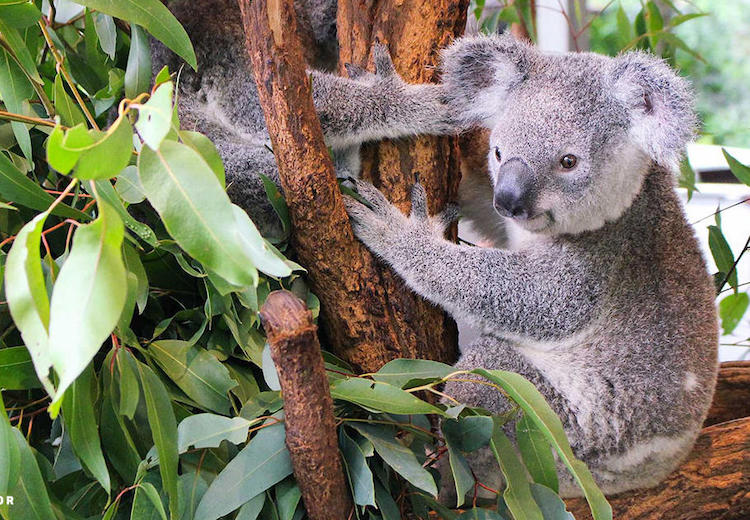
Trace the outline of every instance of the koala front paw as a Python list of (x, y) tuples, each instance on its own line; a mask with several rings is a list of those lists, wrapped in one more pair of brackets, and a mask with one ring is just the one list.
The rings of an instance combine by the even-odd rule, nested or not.
[(402, 246), (406, 248), (413, 247), (420, 237), (428, 236), (443, 239), (446, 227), (458, 217), (458, 206), (450, 203), (443, 212), (431, 218), (427, 212), (426, 192), (420, 183), (416, 183), (412, 190), (412, 213), (407, 218), (397, 207), (390, 203), (380, 191), (369, 183), (362, 181), (356, 181), (357, 193), (368, 203), (369, 207), (352, 197), (345, 196), (345, 201), (354, 233), (372, 252), (390, 261), (395, 259), (397, 249)]

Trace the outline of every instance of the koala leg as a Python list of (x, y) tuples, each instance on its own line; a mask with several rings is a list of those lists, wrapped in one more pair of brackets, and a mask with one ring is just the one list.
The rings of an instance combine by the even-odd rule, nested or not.
[[(575, 414), (566, 398), (555, 389), (551, 384), (509, 341), (490, 335), (483, 335), (463, 352), (455, 368), (468, 370), (478, 368), (506, 370), (520, 374), (530, 381), (542, 393), (549, 404), (562, 420), (568, 438), (575, 451), (584, 439), (584, 432), (580, 430), (575, 420)], [(467, 382), (448, 382), (445, 387), (444, 392), (460, 402), (472, 406), (481, 407), (495, 414), (502, 414), (512, 410), (513, 404), (495, 389), (484, 385)], [(497, 461), (490, 448), (486, 447), (469, 454), (467, 460), (477, 479), (483, 484), (493, 489), (501, 490), (505, 484)], [(446, 503), (455, 502), (455, 488), (448, 463), (443, 463), (440, 468), (441, 474), (441, 484), (440, 499)], [(577, 495), (577, 486), (564, 466), (558, 463), (558, 473), (561, 489), (566, 495)], [(511, 440), (515, 440), (515, 419), (505, 424), (504, 431)], [(494, 498), (494, 494), (485, 490), (480, 490), (478, 496), (483, 499)]]

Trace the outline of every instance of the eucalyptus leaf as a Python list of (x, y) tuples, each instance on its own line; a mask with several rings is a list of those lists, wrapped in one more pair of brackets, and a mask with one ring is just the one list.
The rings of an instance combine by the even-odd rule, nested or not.
[(331, 386), (331, 396), (335, 399), (345, 400), (365, 407), (369, 409), (383, 412), (401, 414), (422, 414), (429, 413), (442, 415), (443, 411), (439, 408), (418, 398), (412, 394), (392, 385), (362, 378), (350, 378), (336, 380)]
[(383, 382), (402, 388), (406, 386), (411, 381), (416, 380), (420, 382), (439, 380), (456, 371), (455, 367), (435, 361), (418, 359), (395, 359), (385, 364), (382, 368), (372, 375), (375, 380)]
[(98, 200), (99, 216), (92, 224), (79, 226), (74, 236), (73, 247), (57, 279), (50, 303), (49, 346), (52, 364), (59, 377), (57, 392), (50, 407), (51, 414), (55, 415), (64, 392), (89, 363), (116, 325), (126, 301), (127, 293), (127, 278), (121, 252), (124, 230), (122, 222), (113, 208)]
[(188, 62), (193, 69), (197, 69), (196, 56), (187, 34), (180, 24), (166, 7), (158, 0), (74, 0), (79, 4), (109, 15), (143, 27), (159, 40)]
[(27, 390), (41, 387), (42, 386), (36, 374), (31, 356), (27, 348), (21, 346), (0, 349), (0, 388), (7, 390)]
[(150, 48), (148, 37), (142, 28), (135, 24), (131, 26), (131, 43), (125, 72), (124, 83), (125, 94), (127, 98), (133, 99), (141, 93), (149, 91), (151, 81), (152, 67)]
[(234, 511), (247, 502), (248, 497), (254, 497), (276, 484), (292, 473), (291, 461), (285, 443), (285, 430), (283, 424), (270, 421), (268, 426), (260, 430), (256, 436), (225, 467), (211, 484), (199, 504), (195, 516), (195, 520), (215, 520)]
[(535, 424), (524, 414), (516, 423), (516, 439), (521, 456), (528, 471), (534, 481), (558, 492), (558, 481), (555, 461), (550, 446), (543, 434)]
[(344, 428), (341, 428), (339, 436), (339, 444), (344, 460), (352, 490), (354, 500), (355, 504), (363, 506), (370, 505), (375, 505), (373, 474), (367, 464), (366, 456), (359, 444), (350, 437)]

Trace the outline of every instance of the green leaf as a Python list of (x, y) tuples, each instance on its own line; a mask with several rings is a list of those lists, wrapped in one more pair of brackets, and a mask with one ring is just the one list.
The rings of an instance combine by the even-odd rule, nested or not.
[(628, 43), (632, 40), (632, 34), (631, 25), (626, 13), (622, 6), (621, 2), (616, 13), (618, 35), (620, 44), (620, 47), (626, 47)]
[[(20, 67), (5, 50), (0, 50), (0, 96), (9, 112), (22, 114), (26, 112), (25, 108), (27, 100), (33, 95), (32, 86)], [(24, 155), (31, 163), (32, 160), (31, 143), (28, 126), (23, 123), (13, 121), (11, 125), (17, 141)]]
[[(157, 238), (153, 230), (145, 224), (137, 220), (126, 210), (112, 185), (109, 180), (93, 181), (96, 189), (91, 191), (96, 194), (97, 198), (104, 201), (112, 207), (120, 217), (127, 228), (134, 232), (137, 236), (148, 244), (155, 247), (158, 242)], [(140, 297), (148, 297), (143, 295), (144, 288), (139, 285), (139, 293)]]
[(210, 139), (204, 135), (198, 132), (185, 130), (179, 130), (179, 136), (183, 143), (190, 147), (199, 153), (214, 173), (219, 181), (222, 187), (225, 187), (225, 169), (221, 158), (216, 147)]
[(50, 407), (51, 414), (56, 414), (63, 393), (86, 367), (117, 324), (127, 297), (127, 277), (121, 254), (121, 246), (124, 234), (123, 224), (113, 209), (106, 203), (98, 201), (99, 217), (90, 224), (79, 227), (75, 233), (72, 250), (61, 270), (56, 282), (50, 304), (49, 347), (53, 366), (59, 377), (57, 393)]
[(133, 420), (140, 398), (140, 389), (136, 372), (137, 368), (135, 358), (125, 349), (121, 349), (116, 353), (115, 360), (119, 375), (120, 390), (119, 413)]
[(724, 298), (719, 304), (719, 314), (721, 318), (723, 332), (725, 335), (733, 332), (746, 312), (750, 302), (750, 298), (747, 293), (733, 293)]
[(87, 121), (83, 113), (76, 103), (67, 94), (63, 84), (62, 77), (59, 73), (55, 78), (54, 85), (54, 105), (55, 109), (60, 116), (62, 124), (71, 127), (81, 124), (86, 125)]
[(122, 115), (118, 118), (105, 133), (97, 133), (97, 140), (83, 152), (78, 161), (75, 171), (74, 176), (82, 180), (101, 179), (108, 179), (116, 176), (128, 165), (133, 151), (132, 128), (126, 116)]
[(137, 367), (140, 377), (147, 409), (148, 420), (159, 459), (159, 467), (163, 485), (169, 498), (170, 517), (174, 519), (177, 515), (178, 502), (178, 490), (177, 471), (179, 459), (177, 445), (177, 426), (169, 395), (163, 384), (149, 367), (141, 363), (137, 363)]
[(239, 416), (230, 418), (210, 413), (200, 413), (188, 417), (182, 420), (178, 427), (178, 449), (181, 454), (185, 452), (191, 447), (198, 448), (218, 448), (222, 441), (226, 441), (236, 444), (244, 443), (247, 439), (249, 427), (254, 423)]
[(19, 4), (12, 0), (4, 5), (0, 6), (0, 17), (9, 25), (18, 29), (22, 29), (36, 24), (41, 17), (41, 11), (32, 3), (27, 3)]
[(659, 36), (663, 28), (664, 24), (663, 18), (657, 5), (653, 0), (649, 0), (646, 5), (645, 19), (647, 26), (652, 47), (655, 47), (658, 42)]
[(126, 21), (130, 23), (142, 26), (154, 36), (186, 61), (193, 69), (197, 69), (196, 56), (187, 34), (181, 25), (165, 6), (158, 0), (74, 0), (79, 4)]
[(48, 213), (45, 212), (36, 216), (19, 231), (8, 255), (5, 265), (5, 293), (11, 315), (22, 336), (24, 343), (30, 353), (38, 377), (50, 395), (54, 395), (54, 388), (49, 376), (52, 360), (49, 349), (49, 338), (48, 334), (50, 310), (50, 306), (41, 264), (40, 247), (42, 230)]
[(286, 240), (291, 230), (291, 222), (286, 202), (275, 183), (268, 177), (263, 174), (259, 174), (260, 177), (263, 183), (266, 194), (275, 212), (279, 218), (282, 225), (283, 237), (275, 237), (276, 243)]
[[(708, 238), (709, 248), (718, 269), (724, 273), (732, 273), (726, 279), (730, 286), (736, 290), (738, 283), (736, 268), (734, 266), (735, 261), (734, 256), (725, 238), (721, 229), (716, 226), (712, 225), (708, 227), (709, 234)], [(720, 286), (717, 290), (721, 290)]]
[[(457, 499), (456, 507), (460, 507), (464, 503), (466, 493), (474, 487), (475, 481), (468, 464), (460, 449), (462, 438), (456, 434), (461, 430), (455, 429), (443, 429), (444, 436), (448, 450), (449, 462), (454, 483), (456, 489)], [(446, 421), (444, 424), (452, 422), (456, 421)]]
[(228, 394), (229, 390), (237, 385), (236, 381), (231, 379), (227, 370), (222, 363), (204, 349), (191, 345), (189, 341), (175, 340), (163, 340), (154, 342), (149, 345), (148, 352), (175, 384), (181, 388), (189, 397), (205, 408), (221, 413), (228, 413), (230, 406)]
[(444, 433), (452, 437), (456, 446), (462, 451), (471, 452), (487, 445), (491, 438), (494, 428), (492, 417), (485, 416), (469, 416), (453, 420), (444, 421), (442, 426)]
[(42, 386), (36, 374), (32, 359), (26, 347), (20, 346), (0, 349), (0, 387), (4, 390), (27, 390), (41, 387)]
[[(0, 465), (0, 496), (10, 496), (9, 491), (15, 487), (19, 474), (19, 464), (21, 455), (14, 437), (16, 429), (11, 426), (7, 414), (2, 396), (2, 392), (0, 392), (0, 460), (4, 461), (4, 465)], [(7, 515), (7, 503), (0, 506), (0, 514)]]
[(434, 361), (417, 359), (396, 359), (385, 364), (382, 368), (372, 375), (375, 380), (387, 383), (394, 386), (402, 388), (412, 381), (418, 381), (420, 385), (430, 381), (442, 379), (457, 370), (454, 367)]
[(574, 516), (566, 510), (566, 505), (562, 499), (557, 494), (557, 493), (546, 487), (537, 483), (531, 483), (531, 491), (535, 501), (541, 510), (545, 520), (575, 520)]
[(0, 507), (0, 512), (6, 518), (29, 520), (56, 520), (44, 480), (36, 459), (32, 451), (21, 432), (16, 429), (7, 427), (13, 431), (11, 441), (16, 443), (14, 448), (18, 454), (18, 476), (14, 486), (10, 486), (5, 496), (13, 496), (14, 500), (12, 507), (6, 503)]
[(136, 489), (131, 514), (132, 519), (153, 518), (154, 513), (158, 514), (162, 520), (167, 520), (166, 512), (159, 492), (151, 482), (146, 481), (142, 481)]
[(184, 473), (179, 477), (180, 489), (180, 509), (182, 513), (180, 520), (192, 520), (194, 517), (195, 510), (200, 500), (209, 486), (198, 468), (198, 471)]
[(10, 26), (4, 18), (0, 16), (0, 31), (1, 37), (7, 44), (13, 52), (26, 76), (40, 85), (43, 83), (41, 78), (38, 73), (35, 60), (32, 57), (22, 37), (16, 29)]
[[(232, 208), (239, 238), (239, 244), (252, 260), (254, 267), (270, 276), (281, 278), (289, 276), (295, 268), (293, 263), (287, 260), (266, 240), (262, 236), (245, 211), (232, 203)], [(258, 276), (254, 271), (253, 275)]]
[(143, 148), (139, 157), (138, 172), (146, 195), (161, 217), (167, 230), (185, 251), (228, 282), (237, 286), (256, 285), (257, 281), (251, 270), (253, 263), (239, 244), (239, 234), (234, 224), (235, 215), (228, 197), (212, 172), (197, 152), (182, 144), (165, 140), (157, 152), (147, 147)]
[(148, 37), (141, 27), (137, 25), (131, 25), (131, 41), (124, 79), (125, 94), (127, 98), (133, 99), (139, 94), (143, 92), (148, 92), (151, 82), (152, 67), (150, 49)]
[[(98, 12), (93, 14), (93, 19), (96, 32), (102, 50), (109, 56), (111, 60), (115, 60), (116, 42), (117, 32), (113, 17)], [(132, 44), (132, 26), (131, 28), (131, 46)]]
[(431, 413), (443, 415), (443, 411), (435, 406), (420, 399), (410, 393), (389, 384), (362, 378), (350, 378), (336, 380), (330, 387), (332, 397), (357, 404), (369, 409), (388, 413), (405, 414), (427, 414)]
[(276, 497), (276, 502), (280, 520), (292, 520), (301, 498), (301, 492), (293, 478), (287, 478), (275, 487)]
[(135, 166), (128, 166), (119, 173), (115, 186), (117, 192), (123, 200), (131, 204), (136, 204), (145, 200), (145, 194), (142, 186)]
[(549, 445), (543, 434), (535, 424), (524, 414), (516, 423), (516, 439), (521, 456), (528, 471), (534, 481), (558, 492), (558, 480), (554, 458)]
[(266, 497), (266, 493), (260, 493), (243, 505), (240, 509), (235, 520), (256, 520), (262, 509), (265, 503)]
[(542, 514), (533, 498), (524, 467), (518, 458), (513, 446), (503, 431), (501, 423), (497, 421), (490, 444), (492, 450), (499, 464), (505, 480), (505, 488), (503, 492), (503, 498), (515, 520), (544, 520)]
[(339, 439), (340, 448), (343, 456), (349, 479), (355, 504), (363, 506), (370, 505), (375, 505), (373, 473), (367, 465), (366, 456), (359, 444), (356, 442), (347, 434), (345, 429), (341, 428)]
[[(4, 154), (0, 153), (0, 196), (9, 201), (40, 211), (45, 211), (55, 199), (36, 183), (24, 175)], [(64, 217), (89, 220), (89, 216), (62, 203), (53, 208), (52, 214)]]
[(393, 428), (366, 424), (357, 424), (351, 426), (373, 443), (375, 450), (388, 465), (413, 485), (433, 496), (437, 496), (437, 488), (432, 476), (417, 460), (414, 452), (398, 442), (395, 438), (395, 432)]
[(590, 472), (584, 463), (575, 458), (565, 434), (561, 421), (535, 387), (526, 379), (515, 373), (499, 370), (474, 369), (472, 373), (479, 375), (499, 385), (523, 410), (529, 418), (542, 432), (558, 453), (559, 457), (567, 467), (583, 492), (590, 506), (594, 520), (612, 520), (612, 509), (603, 494), (594, 481)]
[(726, 148), (722, 148), (723, 155), (727, 161), (732, 172), (735, 177), (741, 182), (750, 187), (750, 167), (741, 163), (737, 159), (727, 152)]
[(173, 82), (169, 81), (160, 85), (146, 103), (138, 107), (139, 111), (139, 116), (135, 126), (138, 133), (148, 147), (154, 150), (158, 150), (162, 142), (167, 135), (170, 129), (172, 121), (172, 100)]
[(398, 506), (388, 490), (377, 480), (375, 482), (375, 494), (377, 506), (382, 516), (383, 520), (403, 520)]
[(688, 201), (690, 201), (694, 192), (698, 190), (696, 186), (696, 176), (695, 172), (690, 165), (689, 161), (686, 157), (680, 164), (680, 174), (678, 180), (678, 185), (687, 190)]
[(279, 482), (292, 473), (291, 461), (285, 443), (285, 431), (283, 423), (272, 424), (271, 420), (271, 425), (260, 430), (256, 436), (225, 467), (211, 484), (198, 506), (194, 520), (214, 520), (230, 513), (248, 501), (248, 497), (255, 497)]
[(93, 404), (95, 400), (95, 392), (92, 392), (92, 385), (96, 384), (92, 366), (90, 364), (81, 374), (65, 393), (62, 406), (66, 427), (71, 439), (75, 453), (88, 470), (92, 473), (108, 494), (111, 486), (109, 474), (100, 444), (99, 437), (98, 422), (94, 414)]

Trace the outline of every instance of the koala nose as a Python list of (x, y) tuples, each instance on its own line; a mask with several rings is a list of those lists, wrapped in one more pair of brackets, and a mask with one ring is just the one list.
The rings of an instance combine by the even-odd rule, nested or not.
[(498, 176), (498, 181), (495, 187), (493, 204), (497, 212), (503, 216), (523, 220), (532, 217), (535, 194), (533, 188), (533, 177), (531, 169), (522, 161), (518, 159), (512, 159), (501, 166)]
[(500, 213), (505, 216), (521, 219), (526, 219), (529, 215), (528, 209), (525, 204), (523, 194), (516, 190), (501, 190), (503, 191), (496, 192), (494, 198), (494, 208)]

